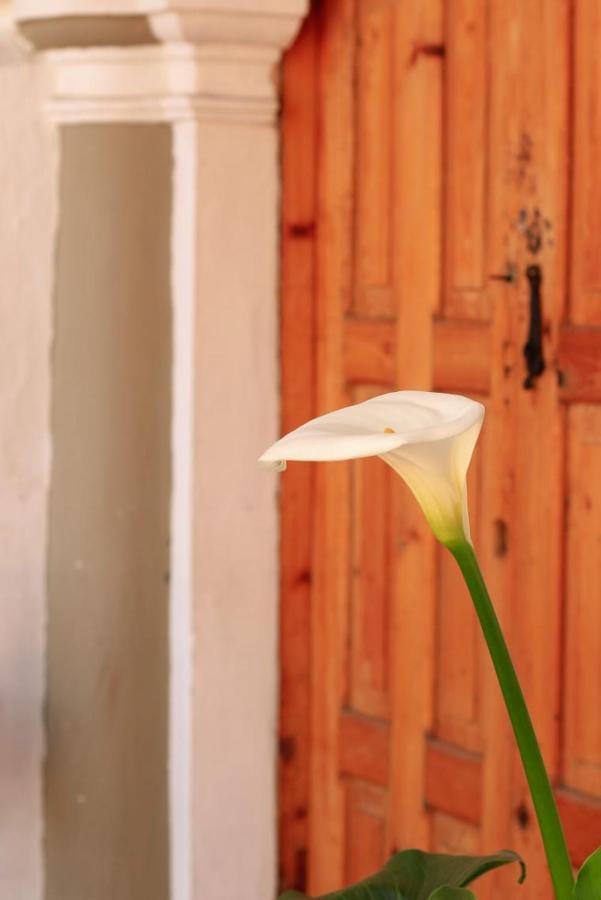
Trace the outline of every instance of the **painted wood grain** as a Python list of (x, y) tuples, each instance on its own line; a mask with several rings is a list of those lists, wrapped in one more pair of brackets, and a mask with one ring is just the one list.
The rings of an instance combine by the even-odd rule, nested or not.
[(573, 144), (573, 198), (571, 232), (572, 239), (571, 320), (578, 324), (601, 324), (601, 255), (598, 249), (598, 236), (601, 231), (601, 185), (596, 174), (601, 147), (601, 97), (598, 87), (601, 77), (601, 59), (598, 52), (598, 38), (601, 31), (601, 9), (595, 0), (580, 0), (574, 6), (574, 33), (573, 78), (574, 101), (573, 118), (574, 125)]
[(392, 212), (390, 202), (393, 171), (393, 146), (390, 138), (391, 116), (393, 105), (391, 70), (393, 57), (392, 26), (393, 6), (386, 0), (373, 0), (369, 3), (358, 2), (357, 10), (354, 143), (356, 148), (354, 191), (354, 309), (358, 315), (373, 316), (392, 316), (394, 311), (391, 284), (391, 270)]
[[(345, 876), (344, 792), (338, 773), (339, 733), (339, 710), (346, 692), (350, 538), (350, 469), (345, 462), (316, 467), (313, 529), (314, 574), (311, 612), (312, 660), (311, 726), (312, 740), (309, 825), (310, 843), (308, 886), (311, 893), (323, 893), (340, 886)], [(321, 6), (318, 99), (318, 140), (317, 203), (319, 222), (317, 234), (317, 267), (315, 280), (316, 324), (316, 411), (320, 413), (343, 406), (348, 400), (342, 376), (342, 328), (344, 312), (349, 309), (351, 294), (351, 256), (353, 145), (352, 141), (355, 4), (350, 0), (336, 0)]]
[[(432, 316), (438, 304), (441, 290), (441, 254), (442, 54), (442, 4), (436, 0), (425, 5), (417, 0), (408, 0), (395, 6), (394, 33), (395, 48), (394, 93), (396, 98), (394, 132), (396, 168), (395, 191), (392, 198), (394, 221), (394, 280), (397, 309), (396, 338), (396, 383), (404, 389), (428, 389), (432, 382)], [(422, 801), (425, 766), (424, 734), (430, 730), (433, 721), (435, 556), (433, 537), (419, 508), (405, 486), (399, 483), (394, 491), (392, 524), (396, 550), (391, 615), (391, 700), (394, 713), (391, 725), (391, 761), (389, 811), (389, 846), (429, 846), (431, 821)]]
[(444, 94), (445, 249), (444, 312), (449, 318), (470, 319), (487, 319), (490, 314), (490, 299), (485, 292), (486, 238), (486, 155), (484, 151), (487, 121), (487, 6), (479, 0), (451, 0), (445, 4), (445, 71)]
[[(314, 326), (314, 304), (313, 289), (315, 273), (316, 71), (317, 30), (316, 15), (311, 15), (294, 47), (286, 56), (283, 67), (282, 150), (281, 321), (282, 434), (312, 417), (315, 403)], [(309, 463), (290, 466), (281, 480), (281, 541), (279, 794), (280, 889), (305, 890), (307, 883), (310, 728), (310, 625), (312, 562), (311, 526), (313, 507), (314, 469)]]
[[(601, 827), (599, 715), (586, 717), (596, 679), (585, 680), (577, 647), (597, 656), (598, 625), (585, 584), (596, 584), (597, 497), (584, 475), (598, 482), (595, 443), (601, 382), (596, 262), (590, 258), (597, 188), (591, 188), (597, 121), (585, 127), (587, 107), (596, 118), (594, 34), (601, 29), (591, 0), (576, 5), (573, 23), (569, 0), (454, 0), (424, 4), (414, 0), (321, 0), (315, 18), (317, 85), (299, 68), (305, 92), (312, 92), (318, 135), (314, 151), (298, 147), (290, 201), (296, 233), (288, 249), (288, 291), (299, 291), (291, 303), (284, 371), (293, 387), (287, 412), (309, 408), (303, 393), (312, 390), (317, 413), (387, 390), (429, 387), (483, 398), (488, 410), (470, 487), (474, 540), (524, 685), (558, 794), (574, 862), (581, 861)], [(283, 497), (311, 532), (284, 554), (285, 572), (311, 571), (312, 582), (296, 588), (301, 611), (311, 606), (310, 626), (300, 611), (286, 619), (305, 649), (290, 649), (289, 669), (300, 681), (287, 695), (298, 710), (281, 712), (301, 733), (307, 695), (301, 688), (310, 658), (308, 775), (297, 777), (307, 792), (310, 825), (306, 841), (312, 890), (328, 890), (379, 865), (393, 848), (410, 845), (483, 850), (513, 845), (529, 858), (530, 876), (521, 893), (527, 900), (549, 896), (543, 854), (508, 720), (462, 584), (449, 557), (436, 549), (422, 515), (404, 485), (376, 460), (316, 467), (312, 501)], [(543, 349), (547, 367), (533, 390), (525, 390), (523, 347), (528, 334), (530, 303), (526, 266), (542, 266)], [(505, 897), (515, 889), (515, 873), (501, 871), (482, 881), (481, 900)], [(318, 186), (313, 217), (302, 187), (312, 195), (310, 163)], [(314, 334), (315, 355), (293, 347)], [(302, 364), (313, 365), (312, 380), (292, 373)], [(489, 277), (511, 272), (511, 281)], [(295, 541), (291, 523), (285, 541)]]

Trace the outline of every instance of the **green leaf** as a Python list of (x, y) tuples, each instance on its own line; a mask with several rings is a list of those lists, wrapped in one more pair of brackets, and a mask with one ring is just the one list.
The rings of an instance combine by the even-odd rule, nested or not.
[[(525, 865), (519, 856), (512, 851), (504, 851), (486, 856), (468, 856), (433, 854), (417, 850), (405, 850), (394, 855), (379, 872), (352, 886), (314, 898), (295, 892), (286, 892), (279, 900), (429, 900), (438, 887), (464, 888), (474, 880), (492, 869), (513, 862), (518, 862), (521, 868), (520, 884), (525, 876)], [(438, 895), (438, 900), (468, 900), (470, 892)]]
[(574, 893), (575, 900), (601, 900), (601, 847), (595, 851), (586, 859), (577, 875)]

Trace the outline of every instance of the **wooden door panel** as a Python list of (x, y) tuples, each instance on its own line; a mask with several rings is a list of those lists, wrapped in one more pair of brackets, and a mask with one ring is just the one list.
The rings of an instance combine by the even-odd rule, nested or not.
[[(308, 838), (308, 885), (326, 892), (344, 882), (346, 867), (345, 786), (339, 769), (339, 717), (347, 692), (351, 534), (350, 525), (351, 471), (346, 463), (331, 463), (315, 471), (315, 498), (310, 525), (313, 540), (311, 609), (310, 614), (311, 654), (311, 695), (309, 730), (311, 738)], [(334, 4), (323, 4), (320, 9), (317, 57), (316, 202), (314, 309), (315, 319), (315, 402), (317, 409), (333, 409), (350, 403), (349, 389), (342, 379), (342, 319), (351, 307), (353, 280), (352, 219), (353, 200), (354, 34), (354, 0), (342, 0)]]
[(571, 248), (572, 268), (570, 312), (573, 323), (601, 324), (601, 255), (597, 244), (601, 226), (601, 182), (593, 175), (598, 169), (601, 150), (601, 95), (598, 88), (601, 78), (601, 61), (598, 42), (601, 31), (601, 9), (595, 0), (578, 0), (574, 14), (574, 61), (573, 190), (572, 243)]
[(379, 459), (358, 460), (352, 464), (352, 507), (354, 520), (352, 558), (352, 584), (350, 602), (350, 662), (348, 704), (350, 708), (366, 715), (387, 718), (389, 714), (389, 648), (388, 644), (389, 622), (390, 562), (389, 547), (389, 505), (390, 485), (395, 473), (378, 464)]
[[(443, 3), (435, 0), (426, 4), (412, 1), (392, 3), (394, 63), (392, 75), (394, 103), (391, 112), (393, 124), (394, 191), (391, 200), (393, 220), (392, 266), (395, 295), (394, 385), (401, 383), (409, 388), (432, 386), (432, 316), (440, 307), (442, 270), (440, 262), (442, 193), (442, 59)], [(426, 760), (424, 735), (431, 731), (434, 712), (434, 630), (436, 573), (434, 540), (411, 495), (396, 481), (391, 496), (391, 536), (394, 546), (391, 599), (391, 698), (389, 794), (388, 799), (388, 849), (430, 843), (430, 814), (423, 801)]]
[(450, 319), (485, 320), (490, 319), (490, 304), (485, 290), (487, 281), (486, 264), (486, 154), (481, 151), (485, 145), (487, 129), (487, 7), (481, 0), (452, 0), (446, 4), (445, 23), (444, 131), (445, 143), (445, 243), (444, 316)]
[(466, 823), (440, 812), (434, 812), (432, 825), (433, 843), (438, 852), (456, 854), (477, 854), (479, 850), (480, 839), (478, 829), (472, 825)]
[[(504, 523), (507, 536), (505, 555), (495, 557), (491, 533), (482, 544), (485, 569), (492, 574), (492, 587), (552, 779), (558, 778), (560, 677), (561, 543), (563, 529), (562, 472), (563, 440), (557, 378), (552, 368), (553, 344), (562, 318), (566, 280), (567, 178), (569, 7), (563, 0), (524, 3), (495, 0), (489, 4), (490, 47), (488, 161), (488, 247), (489, 273), (512, 268), (516, 274), (514, 283), (488, 282), (493, 310), (491, 394), (489, 400), (489, 430), (496, 446), (485, 504), (488, 515)], [(518, 848), (529, 861), (529, 897), (547, 898), (551, 890), (534, 814), (519, 759), (512, 745), (506, 716), (499, 711), (487, 726), (482, 814), (483, 840), (488, 847), (503, 843)], [(532, 390), (525, 390), (522, 348), (528, 334), (530, 290), (525, 274), (529, 264), (542, 267), (547, 369)], [(509, 890), (508, 873), (498, 877), (498, 891)], [(532, 53), (532, 41), (539, 37), (537, 53)]]
[(382, 858), (386, 853), (386, 793), (384, 789), (357, 779), (353, 779), (346, 782), (346, 828), (347, 842), (345, 856), (346, 862), (345, 881), (348, 885), (371, 874), (380, 867)]
[(354, 271), (353, 311), (356, 316), (377, 317), (394, 317), (394, 301), (391, 282), (391, 259), (392, 219), (390, 201), (393, 175), (390, 109), (392, 104), (392, 81), (391, 77), (392, 55), (392, 7), (388, 0), (378, 0), (356, 7), (356, 92), (355, 107), (354, 256), (353, 261)]
[[(287, 298), (281, 309), (282, 429), (285, 433), (315, 415), (315, 318), (314, 309), (316, 193), (313, 188), (316, 166), (317, 42), (317, 17), (310, 17), (284, 67), (283, 85), (286, 101), (282, 119), (283, 131), (303, 139), (283, 141), (282, 150), (283, 195), (281, 252), (282, 294)], [(310, 729), (312, 530), (315, 469), (309, 464), (301, 463), (290, 468), (281, 484), (280, 553), (282, 603), (280, 609), (280, 686), (282, 701), (280, 708), (279, 826), (281, 883), (294, 885), (306, 884), (309, 839), (308, 816), (310, 773)]]
[[(482, 399), (487, 407), (486, 425), (470, 472), (470, 509), (475, 541), (512, 648), (557, 792), (575, 865), (601, 841), (601, 684), (598, 549), (601, 538), (601, 330), (598, 326), (596, 250), (599, 181), (595, 174), (601, 101), (597, 96), (596, 36), (601, 37), (594, 0), (555, 0), (369, 0), (321, 0), (286, 63), (284, 96), (283, 301), (282, 331), (284, 428), (290, 429), (312, 415), (388, 390), (415, 388), (460, 392)], [(436, 545), (420, 511), (400, 480), (376, 459), (311, 467), (292, 466), (283, 478), (281, 800), (282, 885), (324, 893), (373, 870), (401, 845), (470, 853), (513, 846), (528, 858), (530, 878), (519, 896), (546, 899), (550, 890), (535, 819), (500, 694), (465, 590), (449, 554)], [(529, 328), (530, 292), (526, 269), (533, 264), (542, 267), (545, 373), (526, 391), (522, 350)], [(514, 872), (496, 872), (481, 883), (481, 898), (504, 898), (514, 890)]]
[[(446, 549), (441, 546), (437, 548), (437, 588), (435, 665), (436, 669), (434, 735), (444, 742), (476, 753), (482, 751), (482, 697), (484, 649), (477, 621), (465, 590), (465, 586), (457, 565)], [(480, 527), (484, 520), (481, 509), (482, 491), (482, 461), (487, 451), (485, 434), (483, 434), (479, 455), (475, 458), (470, 477), (469, 494), (470, 523), (474, 541), (478, 544)]]
[(564, 754), (563, 777), (565, 784), (585, 794), (601, 796), (601, 717), (598, 713), (601, 678), (601, 603), (590, 601), (601, 597), (601, 407), (578, 403), (570, 409), (568, 418), (569, 438), (567, 477), (570, 504), (568, 518), (566, 634), (565, 698), (566, 709), (563, 748)]

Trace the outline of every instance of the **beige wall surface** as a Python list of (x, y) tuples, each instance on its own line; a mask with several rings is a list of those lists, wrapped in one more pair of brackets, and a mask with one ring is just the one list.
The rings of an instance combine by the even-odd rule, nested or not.
[(171, 339), (170, 276), (171, 133), (166, 125), (84, 125), (62, 129), (60, 215), (56, 270), (52, 432), (53, 454), (49, 526), (46, 812), (46, 898), (59, 900), (168, 900), (167, 740)]
[(275, 895), (276, 873), (277, 621), (277, 479), (257, 466), (257, 458), (277, 435), (277, 338), (276, 183), (277, 135), (275, 128), (203, 123), (199, 133), (197, 261), (199, 291), (196, 315), (196, 363), (194, 512), (196, 527), (194, 547), (194, 657), (193, 900), (268, 900)]
[(49, 432), (49, 374), (57, 154), (53, 129), (43, 117), (38, 70), (6, 42), (0, 40), (0, 361), (0, 899), (5, 900), (40, 900), (42, 889), (42, 837), (41, 794), (44, 590), (46, 534), (46, 505), (50, 449)]
[[(0, 602), (5, 630), (0, 636), (0, 900), (263, 900), (274, 897), (276, 880), (277, 625), (278, 594), (277, 479), (257, 468), (256, 459), (278, 433), (277, 291), (278, 231), (277, 62), (306, 9), (306, 0), (43, 0), (14, 0), (10, 4), (30, 38), (53, 49), (39, 56), (45, 72), (44, 115), (27, 66), (17, 91), (4, 89), (0, 70), (0, 187), (8, 192), (0, 209), (0, 262), (8, 254), (0, 290), (8, 353), (0, 356), (1, 516), (5, 546)], [(47, 637), (44, 861), (41, 852), (43, 635)], [(53, 319), (50, 476), (48, 423), (51, 306)], [(55, 259), (52, 217), (60, 156)], [(44, 117), (62, 134), (54, 157), (51, 126), (41, 124)], [(44, 602), (44, 569), (48, 567), (48, 601)], [(49, 480), (48, 538), (44, 525)]]

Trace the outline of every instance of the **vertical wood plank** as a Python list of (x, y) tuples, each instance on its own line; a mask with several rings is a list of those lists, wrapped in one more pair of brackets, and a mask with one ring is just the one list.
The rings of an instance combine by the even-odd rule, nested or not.
[[(434, 852), (450, 854), (477, 854), (479, 851), (480, 837), (478, 828), (441, 812), (437, 812), (433, 814), (432, 841), (432, 848)], [(480, 883), (477, 889), (480, 890)]]
[[(501, 271), (509, 261), (519, 275), (516, 286), (496, 287), (494, 333), (491, 439), (497, 448), (485, 502), (491, 518), (486, 536), (485, 564), (492, 574), (493, 597), (501, 606), (501, 615), (552, 778), (557, 774), (561, 600), (562, 426), (557, 394), (557, 380), (550, 364), (533, 391), (523, 390), (524, 364), (521, 351), (527, 336), (530, 310), (525, 267), (536, 262), (543, 270), (544, 353), (549, 363), (553, 359), (565, 292), (566, 256), (568, 45), (569, 33), (568, 4), (562, 0), (526, 4), (496, 0), (491, 3), (491, 114), (489, 132), (490, 174), (490, 271)], [(548, 897), (550, 888), (540, 839), (519, 759), (511, 744), (506, 718), (495, 713), (489, 717), (484, 781), (483, 838), (485, 847), (507, 842), (529, 858), (532, 897)], [(504, 553), (500, 555), (495, 532), (502, 521), (506, 539)], [(494, 878), (500, 896), (509, 889), (508, 873)], [(538, 53), (528, 54), (536, 39)]]
[[(441, 245), (441, 121), (442, 115), (441, 56), (431, 48), (441, 48), (442, 8), (439, 0), (425, 4), (414, 0), (395, 5), (394, 34), (395, 52), (394, 75), (395, 114), (394, 127), (395, 168), (393, 197), (394, 247), (394, 283), (397, 306), (397, 381), (399, 388), (429, 389), (432, 376), (432, 314), (440, 295)], [(400, 482), (393, 493), (394, 591), (391, 606), (391, 699), (392, 705), (389, 846), (429, 846), (429, 819), (423, 803), (425, 764), (425, 734), (431, 729), (433, 713), (433, 617), (435, 578), (435, 559), (433, 537), (421, 511)]]
[[(548, 333), (544, 347), (548, 368), (535, 391), (524, 391), (520, 372), (516, 402), (516, 490), (511, 529), (516, 552), (512, 606), (515, 655), (551, 779), (556, 781), (558, 773), (561, 656), (564, 426), (558, 400), (558, 381), (551, 362), (556, 352), (558, 331), (563, 317), (567, 282), (567, 201), (569, 50), (569, 5), (567, 0), (540, 1), (530, 7), (520, 6), (525, 16), (523, 60), (535, 35), (542, 37), (535, 70), (531, 64), (521, 78), (523, 105), (522, 129), (532, 140), (532, 180), (530, 232), (525, 243), (529, 251), (523, 262), (538, 261), (543, 271), (543, 314)], [(548, 898), (550, 891), (548, 871), (533, 809), (519, 760), (514, 756), (512, 846), (521, 846), (530, 863), (530, 875), (536, 885), (531, 897)], [(524, 284), (524, 308), (516, 310), (521, 347), (527, 333), (529, 295)], [(539, 210), (538, 234), (531, 234)], [(522, 814), (524, 807), (528, 813), (527, 825)], [(532, 653), (532, 640), (536, 640), (536, 654)], [(534, 247), (540, 240), (540, 248), (535, 254)]]
[(391, 30), (392, 4), (387, 0), (371, 0), (371, 3), (359, 2), (357, 10), (356, 136), (355, 187), (355, 251), (354, 308), (357, 314), (368, 316), (389, 316), (393, 314), (393, 301), (390, 281), (391, 271), (391, 210), (390, 197), (392, 173), (392, 145), (390, 131), (392, 102), (392, 34)]
[(601, 255), (598, 248), (598, 236), (601, 232), (601, 185), (597, 175), (601, 148), (601, 94), (599, 90), (601, 79), (601, 58), (599, 52), (599, 36), (601, 32), (601, 8), (597, 0), (579, 0), (574, 7), (575, 22), (574, 69), (573, 199), (571, 236), (572, 240), (571, 318), (576, 323), (601, 324)]
[(486, 200), (485, 190), (486, 156), (485, 152), (487, 83), (487, 47), (486, 36), (487, 4), (479, 0), (451, 0), (445, 6), (445, 117), (444, 121), (445, 159), (445, 313), (448, 317), (486, 319), (490, 314), (489, 300), (483, 290), (485, 282)]
[[(316, 16), (312, 13), (295, 44), (287, 54), (283, 66), (282, 161), (283, 194), (282, 199), (281, 276), (282, 296), (281, 319), (282, 433), (286, 433), (314, 415), (314, 376), (315, 179), (316, 89), (316, 59), (317, 37)], [(310, 464), (300, 463), (290, 467), (282, 477), (281, 494), (280, 722), (279, 823), (281, 889), (305, 890), (308, 845), (307, 808), (309, 789), (310, 614), (312, 553), (311, 534), (314, 471)]]
[[(312, 655), (311, 727), (312, 731), (309, 885), (311, 893), (324, 893), (342, 885), (344, 877), (344, 794), (338, 771), (339, 711), (344, 698), (348, 618), (350, 538), (350, 466), (345, 462), (317, 466), (313, 532), (314, 544), (314, 574), (311, 621)], [(317, 387), (316, 404), (318, 413), (334, 409), (348, 402), (343, 382), (343, 314), (350, 306), (352, 240), (353, 88), (355, 0), (333, 0), (321, 5), (321, 41), (319, 50), (318, 213), (316, 292)]]
[(570, 410), (569, 421), (568, 485), (569, 497), (567, 581), (565, 714), (563, 777), (566, 785), (587, 794), (601, 796), (601, 717), (599, 713), (599, 686), (601, 682), (601, 575), (599, 552), (601, 545), (601, 407), (582, 404)]
[[(435, 735), (442, 740), (474, 752), (482, 749), (481, 719), (482, 699), (482, 675), (485, 650), (480, 631), (466, 587), (456, 562), (446, 548), (438, 546), (437, 620), (437, 642), (435, 651), (436, 689)], [(482, 513), (480, 506), (483, 457), (490, 452), (485, 431), (481, 436), (468, 476), (470, 523), (473, 539), (478, 543)]]
[[(491, 368), (491, 392), (486, 408), (485, 427), (489, 442), (496, 452), (484, 460), (482, 490), (486, 516), (476, 547), (502, 626), (506, 629), (509, 618), (513, 559), (513, 536), (509, 532), (513, 499), (513, 436), (515, 432), (512, 373), (519, 363), (518, 350), (512, 328), (511, 310), (516, 301), (516, 287), (495, 281), (486, 284), (492, 315)], [(510, 19), (515, 13), (515, 2), (503, 15), (503, 4), (490, 0), (487, 39), (490, 52), (487, 89), (490, 102), (488, 115), (486, 148), (488, 167), (487, 192), (489, 198), (487, 224), (489, 231), (486, 267), (489, 272), (499, 272), (517, 259), (516, 231), (510, 230), (506, 233), (499, 225), (506, 218), (506, 178), (504, 174), (508, 153), (508, 138), (503, 129), (511, 130), (512, 140), (519, 128), (512, 113), (511, 94), (516, 86), (508, 79), (514, 60), (509, 61), (504, 44)], [(510, 826), (510, 779), (513, 737), (492, 666), (488, 657), (484, 670), (483, 689), (484, 697), (483, 734), (486, 751), (483, 764), (481, 849), (507, 845)], [(495, 876), (483, 886), (484, 899), (501, 898), (503, 890), (510, 891), (506, 875)], [(498, 532), (504, 535), (502, 548), (498, 542)]]
[[(353, 462), (353, 505), (352, 614), (350, 641), (350, 685), (349, 698), (352, 708), (367, 715), (385, 717), (388, 713), (388, 638), (390, 573), (389, 554), (389, 495), (393, 473), (378, 459), (366, 459)], [(378, 391), (363, 389), (354, 392), (353, 401), (360, 402)]]
[(378, 870), (386, 859), (385, 838), (386, 793), (383, 789), (352, 778), (347, 785), (347, 832), (345, 884), (351, 884), (362, 879)]
[(465, 585), (455, 562), (446, 549), (441, 547), (438, 551), (437, 608), (436, 683), (436, 715), (435, 734), (443, 740), (472, 751), (479, 751), (481, 744), (479, 730), (479, 666), (481, 638), (469, 599), (465, 594)]

